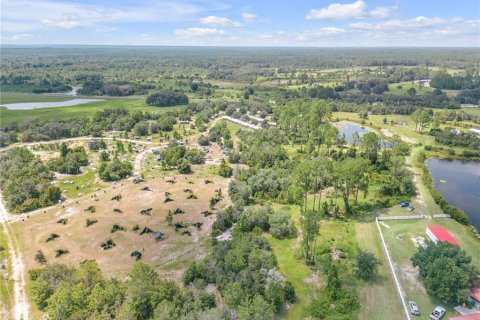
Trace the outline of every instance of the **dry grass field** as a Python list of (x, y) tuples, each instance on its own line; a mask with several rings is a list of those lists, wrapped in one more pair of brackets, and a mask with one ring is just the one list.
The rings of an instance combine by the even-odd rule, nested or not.
[[(21, 246), (27, 270), (41, 266), (34, 258), (38, 249), (43, 251), (49, 263), (59, 262), (74, 266), (87, 259), (95, 259), (105, 274), (124, 276), (136, 259), (130, 255), (136, 250), (142, 253), (142, 260), (156, 267), (162, 278), (178, 280), (191, 261), (202, 258), (207, 252), (210, 232), (215, 215), (205, 216), (200, 212), (209, 210), (210, 199), (216, 195), (216, 190), (221, 188), (224, 198), (216, 207), (220, 208), (228, 204), (227, 191), (229, 181), (220, 177), (207, 175), (203, 172), (208, 166), (197, 166), (191, 175), (174, 175), (172, 172), (170, 177), (157, 176), (139, 184), (134, 184), (131, 179), (123, 181), (92, 194), (81, 197), (64, 205), (57, 205), (23, 220), (12, 224)], [(139, 235), (144, 227), (164, 233), (165, 239), (156, 240), (148, 233)], [(173, 215), (173, 225), (169, 226), (166, 219), (169, 210), (173, 211), (178, 208), (186, 213)], [(101, 249), (101, 244), (110, 239), (114, 240), (115, 246), (107, 250)], [(185, 221), (189, 227), (175, 231), (175, 222)], [(68, 250), (68, 253), (56, 258), (54, 253), (58, 249)], [(124, 231), (110, 232), (114, 224), (125, 227)], [(187, 199), (190, 193), (184, 189), (191, 189), (198, 199)], [(140, 210), (152, 208), (151, 215), (141, 215)], [(45, 242), (52, 233), (60, 235), (55, 240)], [(86, 219), (94, 219), (98, 221), (86, 228)], [(118, 201), (110, 199), (120, 193), (123, 197)], [(95, 206), (95, 212), (84, 211), (91, 206)], [(203, 224), (200, 229), (191, 225), (198, 222)], [(57, 222), (61, 219), (69, 219), (65, 225)], [(172, 201), (165, 203), (167, 191)], [(214, 183), (205, 184), (205, 176)], [(141, 191), (147, 185), (152, 191)], [(132, 228), (138, 224), (139, 230), (133, 232)], [(181, 235), (187, 229), (192, 235)], [(114, 208), (120, 209), (122, 213), (114, 212)], [(169, 183), (170, 179), (177, 182)]]

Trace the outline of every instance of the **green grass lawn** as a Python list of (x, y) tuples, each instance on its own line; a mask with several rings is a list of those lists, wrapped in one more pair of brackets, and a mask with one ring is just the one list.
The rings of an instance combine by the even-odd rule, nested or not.
[(404, 319), (404, 312), (389, 268), (387, 258), (381, 244), (380, 237), (375, 222), (361, 223), (360, 222), (355, 224), (356, 235), (359, 247), (376, 255), (380, 259), (382, 263), (379, 267), (377, 277), (370, 282), (367, 282), (360, 286), (358, 291), (361, 303), (361, 308), (359, 312), (359, 319), (363, 320), (374, 319), (388, 319), (397, 320)]
[(461, 110), (468, 114), (476, 116), (480, 116), (480, 108), (472, 108), (465, 107), (461, 108)]
[(26, 102), (56, 102), (65, 101), (73, 99), (73, 97), (44, 95), (30, 93), (12, 92), (1, 92), (0, 97), (0, 104), (6, 104)]
[[(418, 304), (421, 314), (420, 319), (428, 319), (429, 312), (437, 305), (445, 306), (442, 302), (432, 298), (427, 295), (423, 286), (423, 281), (411, 264), (410, 259), (417, 250), (413, 239), (419, 237), (425, 237), (425, 229), (429, 224), (441, 225), (451, 233), (459, 243), (461, 248), (467, 252), (472, 258), (473, 265), (480, 266), (480, 256), (478, 252), (480, 241), (475, 239), (469, 228), (458, 223), (451, 219), (423, 219), (411, 221), (406, 220), (400, 221), (385, 221), (382, 226), (382, 230), (390, 252), (396, 266), (397, 274), (399, 278), (406, 295), (407, 300), (414, 300)], [(456, 314), (453, 309), (454, 305), (447, 305), (447, 317)]]
[[(421, 86), (417, 84), (410, 82), (402, 82), (398, 83), (392, 83), (388, 85), (389, 89), (388, 93), (399, 95), (406, 95), (409, 88), (415, 88), (417, 92), (417, 95), (422, 95), (426, 93), (429, 93), (433, 91), (433, 89), (429, 87)], [(401, 88), (397, 87), (401, 86)]]
[(266, 236), (276, 257), (278, 263), (279, 271), (291, 282), (295, 289), (297, 299), (296, 303), (291, 306), (287, 313), (283, 314), (281, 318), (288, 319), (302, 319), (304, 315), (304, 309), (315, 295), (315, 288), (307, 284), (304, 280), (311, 275), (311, 272), (302, 259), (296, 257), (298, 251), (299, 243), (299, 239), (288, 239), (280, 240), (273, 238), (270, 234)]
[[(88, 193), (95, 191), (96, 187), (101, 188), (102, 184), (95, 184), (95, 180), (96, 174), (91, 168), (87, 168), (83, 167), (82, 170), (86, 172), (77, 176), (70, 176), (66, 178), (62, 178), (59, 182), (58, 186), (62, 190), (63, 194), (70, 198), (75, 198)], [(73, 181), (73, 184), (64, 184), (63, 181)]]
[(159, 107), (149, 106), (142, 100), (106, 100), (68, 107), (62, 107), (48, 108), (29, 110), (10, 110), (0, 106), (0, 125), (5, 125), (13, 121), (20, 123), (28, 118), (35, 117), (43, 120), (48, 119), (60, 119), (83, 118), (89, 117), (97, 112), (107, 108), (118, 108), (122, 107), (134, 111), (164, 112), (181, 108), (185, 106), (165, 107)]
[[(273, 238), (270, 234), (265, 234), (268, 240), (276, 257), (278, 263), (279, 271), (291, 282), (295, 289), (297, 300), (286, 313), (282, 314), (282, 319), (293, 319), (291, 320), (302, 319), (305, 315), (305, 309), (315, 296), (316, 289), (314, 285), (306, 282), (306, 279), (312, 275), (312, 272), (303, 259), (299, 256), (300, 242), (299, 238), (281, 240)], [(298, 206), (285, 206), (274, 204), (273, 208), (291, 212), (294, 221), (298, 230), (300, 230), (300, 224), (299, 217), (300, 211)]]

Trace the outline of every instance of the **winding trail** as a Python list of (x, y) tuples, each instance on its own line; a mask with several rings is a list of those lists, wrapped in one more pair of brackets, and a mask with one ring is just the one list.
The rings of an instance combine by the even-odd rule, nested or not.
[(29, 320), (29, 305), (26, 293), (25, 269), (20, 248), (14, 232), (7, 219), (9, 215), (5, 208), (0, 193), (0, 223), (5, 224), (5, 234), (8, 242), (12, 273), (11, 277), (14, 282), (14, 288), (13, 293), (14, 297), (13, 306), (13, 315), (15, 320)]

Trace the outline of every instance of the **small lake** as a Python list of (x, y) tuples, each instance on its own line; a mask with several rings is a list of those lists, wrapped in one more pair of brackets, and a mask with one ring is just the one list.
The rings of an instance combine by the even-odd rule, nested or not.
[(444, 197), (448, 203), (461, 209), (468, 215), (471, 224), (480, 230), (480, 162), (472, 161), (467, 161), (453, 160), (453, 161), (437, 159), (427, 159), (427, 165), (435, 187)]
[(92, 102), (103, 101), (103, 99), (73, 99), (68, 101), (58, 102), (33, 102), (21, 103), (3, 104), (3, 106), (10, 110), (29, 110), (46, 108), (65, 107), (78, 105)]
[(336, 126), (339, 131), (339, 136), (345, 135), (345, 137), (347, 144), (357, 143), (358, 144), (360, 142), (355, 140), (354, 134), (357, 133), (360, 137), (365, 134), (369, 132), (370, 131), (362, 127), (358, 124), (351, 122), (340, 122), (336, 124)]

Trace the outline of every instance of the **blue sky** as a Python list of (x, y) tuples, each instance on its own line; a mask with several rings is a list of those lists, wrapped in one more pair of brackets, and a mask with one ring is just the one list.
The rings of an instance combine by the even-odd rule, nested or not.
[(342, 0), (322, 1), (299, 0), (295, 1), (245, 0), (241, 1), (193, 0), (166, 1), (142, 0), (136, 1), (114, 0), (1, 0), (1, 44), (76, 44), (137, 45), (215, 45), (238, 46), (457, 46), (480, 47), (480, 0), (383, 0)]

